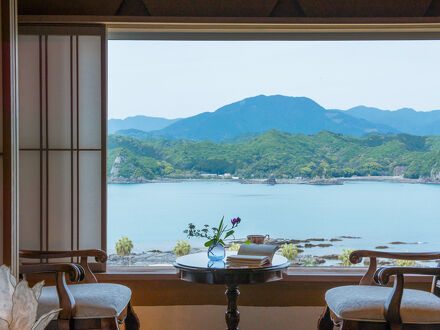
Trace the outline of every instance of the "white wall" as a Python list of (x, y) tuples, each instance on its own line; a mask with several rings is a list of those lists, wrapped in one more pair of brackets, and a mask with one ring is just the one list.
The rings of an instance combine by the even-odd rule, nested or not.
[[(226, 306), (135, 306), (135, 310), (139, 317), (141, 322), (141, 329), (146, 330), (216, 330), (225, 330), (225, 322), (224, 315)], [(269, 330), (273, 329), (282, 330), (311, 330), (316, 329), (317, 322), (322, 311), (322, 307), (259, 307), (239, 306), (240, 316), (240, 321), (239, 328), (242, 330)]]

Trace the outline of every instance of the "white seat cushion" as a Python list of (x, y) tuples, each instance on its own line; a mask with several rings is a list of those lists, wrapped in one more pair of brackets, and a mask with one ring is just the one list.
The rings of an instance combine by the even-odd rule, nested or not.
[[(76, 319), (99, 318), (116, 317), (121, 313), (128, 304), (131, 298), (131, 290), (123, 285), (107, 283), (87, 283), (85, 284), (80, 284), (68, 285), (69, 290), (75, 299), (76, 305), (75, 311), (73, 317)], [(55, 285), (42, 288), (42, 293), (39, 299), (38, 312), (38, 317), (51, 310), (59, 308), (59, 301)]]
[[(328, 306), (333, 313), (339, 318), (347, 320), (368, 321), (385, 321), (384, 312), (386, 302), (392, 291), (391, 287), (367, 286), (353, 285), (355, 286), (344, 286), (331, 289), (326, 292), (325, 298)], [(404, 289), (400, 312), (403, 323), (431, 324), (440, 323), (440, 298), (428, 292), (418, 290)]]

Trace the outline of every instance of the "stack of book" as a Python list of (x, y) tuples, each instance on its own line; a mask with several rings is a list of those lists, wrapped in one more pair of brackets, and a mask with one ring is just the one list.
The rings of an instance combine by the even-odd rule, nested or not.
[(251, 266), (258, 267), (266, 265), (271, 263), (269, 257), (265, 256), (243, 255), (232, 255), (227, 257), (227, 261), (228, 265), (233, 266)]
[(238, 255), (231, 255), (227, 257), (227, 263), (228, 267), (260, 267), (271, 264), (273, 256), (278, 248), (278, 246), (273, 245), (251, 244), (250, 245), (242, 244), (237, 254)]

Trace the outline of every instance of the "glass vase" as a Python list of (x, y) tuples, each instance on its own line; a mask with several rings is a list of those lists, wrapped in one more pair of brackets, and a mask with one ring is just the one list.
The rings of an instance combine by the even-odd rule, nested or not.
[(212, 261), (217, 261), (221, 260), (225, 258), (225, 248), (222, 244), (218, 243), (209, 246), (207, 254), (209, 259)]

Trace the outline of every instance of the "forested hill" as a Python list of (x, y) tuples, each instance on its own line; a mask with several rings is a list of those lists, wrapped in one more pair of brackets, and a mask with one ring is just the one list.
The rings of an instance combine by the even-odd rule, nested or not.
[(203, 173), (221, 174), (228, 173), (243, 178), (265, 178), (272, 176), (279, 178), (290, 178), (301, 177), (305, 178), (380, 175), (403, 175), (409, 178), (440, 178), (440, 136), (414, 136), (403, 134), (390, 136), (374, 135), (360, 138), (324, 131), (312, 135), (284, 133), (273, 129), (260, 135), (234, 143), (196, 142), (184, 140), (150, 139), (140, 140), (118, 135), (110, 135), (108, 141), (108, 174), (110, 181), (147, 179), (170, 178), (184, 178), (197, 177)]

